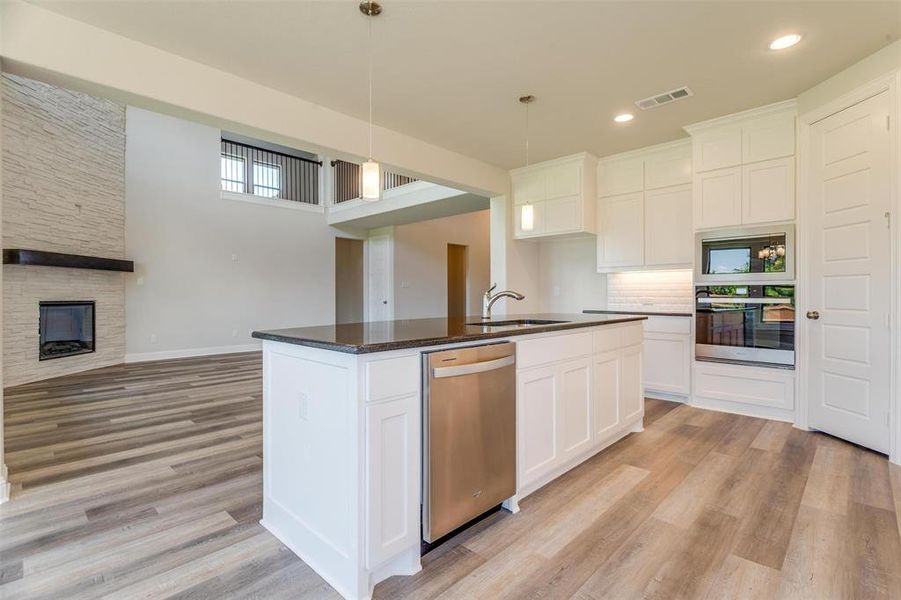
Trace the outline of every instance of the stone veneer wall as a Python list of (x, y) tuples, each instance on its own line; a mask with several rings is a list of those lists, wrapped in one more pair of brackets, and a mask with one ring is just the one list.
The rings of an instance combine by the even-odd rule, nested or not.
[[(8, 74), (2, 74), (2, 168), (2, 242), (4, 248), (23, 248), (125, 259), (125, 211), (124, 188), (125, 154), (125, 107), (113, 102)], [(10, 386), (124, 362), (125, 352), (125, 273), (47, 267), (3, 266), (3, 385)], [(44, 300), (95, 300), (96, 349), (94, 353), (43, 361), (38, 360), (38, 302)]]

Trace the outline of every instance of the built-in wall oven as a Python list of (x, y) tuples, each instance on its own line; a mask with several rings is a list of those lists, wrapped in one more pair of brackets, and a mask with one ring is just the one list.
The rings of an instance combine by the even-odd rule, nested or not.
[(795, 289), (794, 285), (765, 284), (739, 284), (695, 286), (696, 304), (696, 358), (700, 360), (710, 360), (785, 366), (795, 365)]
[(750, 283), (769, 281), (790, 282), (794, 280), (795, 259), (794, 226), (787, 224), (761, 227), (701, 232), (696, 235), (695, 283), (715, 284)]

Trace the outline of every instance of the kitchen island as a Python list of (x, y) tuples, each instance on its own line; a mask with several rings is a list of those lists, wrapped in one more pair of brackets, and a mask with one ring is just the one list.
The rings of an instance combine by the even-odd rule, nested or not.
[(503, 506), (516, 513), (519, 500), (631, 432), (641, 430), (644, 410), (641, 385), (642, 315), (535, 314), (481, 322), (479, 318), (402, 320), (253, 332), (253, 336), (263, 340), (264, 433), (264, 499), (262, 524), (348, 599), (369, 598), (376, 583), (394, 575), (411, 575), (420, 570), (421, 532), (420, 528), (422, 409), (422, 352), (508, 340), (516, 343), (516, 493)]

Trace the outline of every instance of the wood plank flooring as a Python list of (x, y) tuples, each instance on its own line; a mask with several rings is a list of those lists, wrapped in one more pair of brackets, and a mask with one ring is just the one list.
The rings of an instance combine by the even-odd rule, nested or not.
[[(798, 431), (787, 424), (702, 410), (648, 399), (644, 432), (627, 438), (524, 500), (519, 515), (499, 512), (425, 556), (421, 574), (390, 579), (376, 587), (375, 598), (668, 598), (901, 598), (901, 470), (879, 455), (825, 435)], [(15, 498), (0, 507), (0, 598), (338, 598), (335, 591), (258, 524), (261, 507), (261, 369), (259, 353), (116, 366), (5, 390), (6, 457)]]

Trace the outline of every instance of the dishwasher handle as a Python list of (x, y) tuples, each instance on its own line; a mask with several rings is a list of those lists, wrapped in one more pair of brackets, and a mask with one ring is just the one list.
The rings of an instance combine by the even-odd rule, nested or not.
[(434, 379), (475, 374), (498, 369), (515, 364), (515, 356), (511, 355), (502, 358), (457, 366), (439, 367), (433, 369), (432, 375)]

